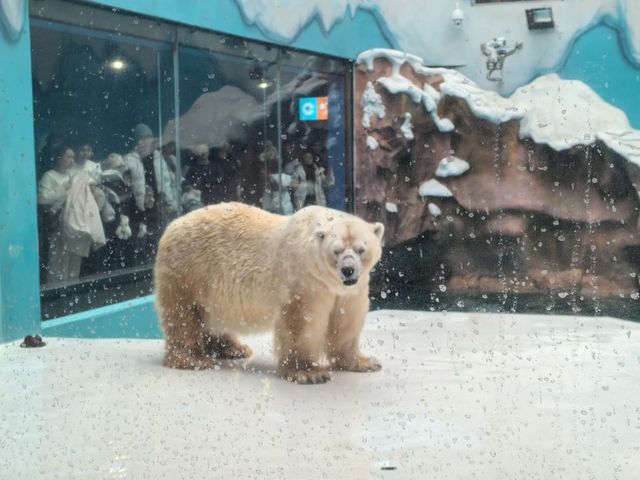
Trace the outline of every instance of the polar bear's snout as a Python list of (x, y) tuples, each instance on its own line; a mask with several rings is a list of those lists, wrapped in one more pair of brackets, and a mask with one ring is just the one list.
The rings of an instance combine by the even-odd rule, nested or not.
[(351, 249), (347, 249), (338, 259), (338, 270), (342, 281), (345, 286), (352, 286), (356, 284), (361, 274), (362, 268), (360, 260)]

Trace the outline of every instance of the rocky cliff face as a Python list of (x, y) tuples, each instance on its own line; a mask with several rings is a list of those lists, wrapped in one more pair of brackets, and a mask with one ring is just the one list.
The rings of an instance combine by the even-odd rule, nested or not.
[(509, 99), (481, 89), (455, 71), (424, 67), (420, 58), (389, 50), (373, 50), (360, 55), (356, 81), (356, 156), (356, 210), (362, 218), (385, 222), (388, 253), (382, 277), (389, 283), (443, 286), (449, 291), (571, 294), (593, 298), (600, 297), (639, 298), (637, 273), (640, 266), (640, 239), (638, 228), (640, 173), (640, 133), (631, 129), (624, 113), (605, 103), (582, 82), (562, 80), (551, 74), (517, 90)]

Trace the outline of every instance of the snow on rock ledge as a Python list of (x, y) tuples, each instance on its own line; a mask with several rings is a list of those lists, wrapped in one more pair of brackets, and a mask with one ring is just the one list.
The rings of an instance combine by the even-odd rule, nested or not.
[(560, 79), (556, 74), (550, 74), (538, 78), (528, 85), (517, 89), (511, 97), (511, 101), (526, 113), (520, 123), (520, 138), (529, 137), (537, 143), (543, 143), (558, 151), (565, 150), (578, 145), (592, 144), (597, 140), (604, 142), (607, 146), (633, 163), (640, 165), (640, 132), (632, 129), (624, 112), (602, 100), (593, 90), (581, 81)]
[(441, 209), (435, 204), (433, 203), (429, 203), (428, 206), (428, 210), (431, 215), (435, 217), (439, 217), (442, 213)]
[(362, 124), (365, 129), (371, 128), (371, 116), (376, 115), (380, 118), (384, 118), (385, 114), (385, 107), (379, 94), (375, 90), (372, 83), (369, 81), (361, 99), (361, 106), (364, 113), (362, 121)]
[(450, 155), (451, 156), (446, 157), (441, 160), (435, 173), (437, 176), (442, 177), (459, 176), (463, 174), (468, 171), (470, 167), (469, 163), (454, 156)]
[(419, 188), (419, 195), (422, 197), (453, 197), (453, 193), (444, 185), (435, 179), (431, 179), (422, 183)]
[[(414, 55), (387, 49), (372, 49), (360, 54), (357, 59), (357, 63), (366, 65), (367, 70), (372, 71), (374, 66), (374, 60), (380, 58), (388, 60), (392, 66), (392, 75), (380, 78), (376, 81), (392, 94), (404, 93), (411, 97), (415, 103), (422, 101), (428, 112), (434, 115), (434, 120), (441, 131), (450, 131), (454, 128), (450, 121), (438, 118), (435, 108), (443, 95), (455, 96), (465, 100), (469, 107), (475, 115), (482, 119), (496, 123), (501, 123), (521, 118), (522, 114), (517, 107), (509, 100), (492, 91), (483, 90), (468, 78), (456, 71), (444, 68), (437, 68), (425, 67), (421, 58)], [(405, 61), (411, 66), (416, 74), (427, 76), (441, 76), (444, 81), (439, 85), (439, 91), (427, 84), (422, 90), (407, 78), (400, 73), (400, 68)]]
[[(575, 80), (564, 80), (553, 74), (542, 76), (527, 85), (516, 90), (510, 98), (503, 97), (495, 92), (482, 89), (472, 81), (457, 71), (444, 68), (425, 67), (421, 58), (414, 55), (387, 49), (373, 49), (358, 55), (357, 63), (365, 65), (369, 72), (374, 69), (374, 60), (382, 58), (390, 62), (392, 66), (391, 75), (379, 78), (376, 82), (392, 94), (405, 93), (416, 103), (422, 103), (441, 132), (453, 131), (454, 126), (449, 119), (439, 117), (437, 111), (438, 104), (445, 95), (463, 99), (474, 115), (479, 118), (497, 124), (515, 120), (520, 120), (520, 138), (530, 138), (536, 143), (549, 145), (553, 150), (560, 151), (579, 145), (589, 145), (600, 139), (611, 149), (635, 164), (640, 165), (640, 131), (633, 130), (624, 112), (603, 100), (585, 83)], [(439, 76), (443, 80), (436, 89), (426, 82), (422, 88), (400, 73), (401, 66), (407, 62), (417, 75), (428, 77)], [(363, 124), (370, 116), (366, 109)], [(371, 92), (379, 96), (371, 85)]]
[(367, 143), (368, 148), (371, 150), (375, 150), (379, 148), (379, 144), (377, 140), (373, 137), (372, 136), (368, 136), (366, 141)]

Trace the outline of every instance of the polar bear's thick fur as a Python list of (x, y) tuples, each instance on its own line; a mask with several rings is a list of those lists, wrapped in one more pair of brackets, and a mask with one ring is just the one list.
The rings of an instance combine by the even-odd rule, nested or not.
[(331, 369), (355, 371), (375, 371), (382, 368), (374, 358), (363, 355), (359, 349), (359, 337), (368, 309), (369, 271), (380, 260), (383, 225), (368, 223), (352, 215), (322, 207), (309, 206), (290, 216), (281, 216), (239, 203), (224, 203), (195, 210), (171, 223), (160, 240), (155, 267), (156, 304), (166, 339), (165, 365), (173, 368), (196, 369), (212, 367), (222, 359), (241, 358), (251, 356), (251, 350), (237, 339), (236, 335), (274, 330), (278, 373), (284, 378), (300, 383), (320, 383), (329, 380)]

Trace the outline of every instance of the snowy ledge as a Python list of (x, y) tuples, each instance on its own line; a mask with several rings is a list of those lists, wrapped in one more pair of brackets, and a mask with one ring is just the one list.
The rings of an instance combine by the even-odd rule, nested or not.
[[(416, 103), (422, 103), (435, 122), (440, 131), (446, 132), (455, 129), (450, 120), (438, 117), (437, 106), (443, 96), (453, 96), (464, 100), (476, 117), (496, 124), (516, 120), (520, 122), (519, 138), (529, 138), (539, 144), (546, 144), (558, 152), (579, 145), (590, 145), (600, 140), (609, 148), (633, 163), (640, 166), (640, 131), (633, 129), (623, 111), (606, 102), (585, 83), (575, 80), (563, 80), (555, 74), (545, 75), (516, 90), (510, 98), (505, 98), (492, 91), (485, 90), (457, 71), (444, 68), (425, 67), (421, 58), (407, 53), (386, 49), (373, 49), (359, 54), (357, 63), (364, 64), (369, 71), (373, 70), (375, 60), (383, 57), (392, 64), (392, 75), (377, 79), (377, 83), (392, 94), (405, 93)], [(421, 88), (399, 72), (403, 63), (408, 63), (416, 74), (427, 77), (437, 75), (443, 79), (438, 90), (426, 83)]]

